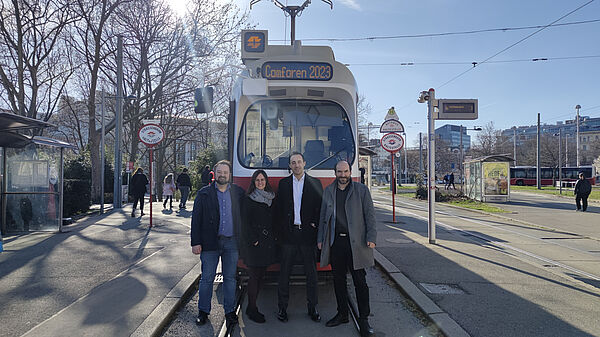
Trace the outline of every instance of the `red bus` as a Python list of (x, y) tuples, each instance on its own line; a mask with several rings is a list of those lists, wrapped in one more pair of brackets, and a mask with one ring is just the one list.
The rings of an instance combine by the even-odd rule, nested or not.
[[(537, 168), (534, 166), (519, 166), (510, 168), (510, 185), (527, 186), (534, 186), (537, 184), (536, 177)], [(583, 172), (592, 185), (596, 185), (596, 173), (593, 166), (582, 166), (580, 167), (564, 167), (561, 169), (562, 173), (562, 181), (571, 182), (577, 181), (579, 172)], [(548, 186), (554, 186), (555, 182), (559, 181), (559, 168), (541, 167), (541, 185)]]

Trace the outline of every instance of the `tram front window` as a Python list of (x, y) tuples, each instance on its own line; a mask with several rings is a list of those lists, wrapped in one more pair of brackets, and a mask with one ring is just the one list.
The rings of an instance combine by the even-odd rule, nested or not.
[(248, 108), (244, 119), (239, 137), (238, 152), (239, 161), (244, 167), (253, 168), (271, 168), (288, 169), (289, 155), (293, 152), (299, 152), (304, 155), (307, 169), (312, 168), (331, 169), (336, 162), (343, 159), (352, 163), (355, 156), (355, 150), (351, 127), (346, 113), (341, 106), (336, 103), (328, 101), (294, 100), (270, 100), (256, 102)]

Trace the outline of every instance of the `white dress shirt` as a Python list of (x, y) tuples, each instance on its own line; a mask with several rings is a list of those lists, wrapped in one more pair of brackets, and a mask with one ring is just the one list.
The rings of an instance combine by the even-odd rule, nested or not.
[(293, 185), (293, 191), (294, 213), (294, 224), (301, 224), (301, 218), (300, 214), (302, 199), (303, 190), (305, 179), (305, 174), (304, 173), (300, 179), (298, 179), (292, 175)]

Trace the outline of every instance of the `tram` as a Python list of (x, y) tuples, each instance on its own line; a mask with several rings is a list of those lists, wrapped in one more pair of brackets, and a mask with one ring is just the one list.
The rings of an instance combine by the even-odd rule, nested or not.
[(304, 154), (308, 174), (319, 179), (324, 187), (334, 180), (334, 164), (341, 159), (346, 160), (351, 164), (353, 179), (358, 179), (357, 114), (357, 86), (353, 75), (345, 65), (335, 60), (333, 50), (328, 46), (303, 46), (301, 41), (295, 41), (293, 45), (268, 45), (268, 31), (244, 30), (242, 34), (242, 59), (245, 69), (234, 88), (230, 102), (229, 139), (229, 151), (233, 168), (233, 182), (247, 189), (253, 172), (257, 169), (264, 169), (269, 176), (271, 185), (276, 188), (280, 179), (289, 175), (289, 156), (293, 151)]
[[(294, 152), (302, 153), (306, 162), (305, 170), (310, 175), (319, 179), (324, 187), (335, 180), (334, 165), (340, 160), (346, 160), (351, 164), (353, 181), (359, 180), (357, 134), (357, 86), (353, 75), (345, 65), (335, 60), (333, 50), (328, 46), (303, 46), (299, 40), (292, 45), (269, 45), (267, 30), (244, 30), (242, 34), (242, 60), (245, 67), (232, 92), (229, 119), (229, 153), (233, 168), (233, 182), (247, 190), (253, 173), (258, 168), (267, 172), (271, 186), (276, 189), (281, 179), (291, 174), (289, 166), (289, 155)], [(317, 266), (319, 270), (330, 270), (330, 267)]]

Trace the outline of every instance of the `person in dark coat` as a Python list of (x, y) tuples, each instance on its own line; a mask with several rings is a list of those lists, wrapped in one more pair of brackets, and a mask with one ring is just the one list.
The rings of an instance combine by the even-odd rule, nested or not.
[(454, 173), (452, 173), (449, 175), (448, 184), (448, 189), (449, 189), (451, 185), (452, 187), (452, 188), (456, 190), (455, 183), (454, 184), (455, 178)]
[(241, 239), (241, 206), (244, 196), (243, 188), (231, 183), (231, 163), (222, 159), (213, 167), (217, 177), (215, 182), (199, 190), (194, 201), (191, 225), (191, 239), (192, 253), (201, 257), (201, 276), (199, 284), (198, 316), (196, 322), (200, 326), (206, 323), (211, 310), (211, 303), (213, 292), (213, 285), (219, 260), (221, 260), (221, 267), (223, 278), (223, 304), (227, 326), (230, 327), (237, 323), (238, 319), (235, 311), (236, 293), (236, 273)]
[[(579, 175), (579, 179), (576, 184), (574, 189), (574, 193), (576, 197), (576, 211), (581, 211), (585, 212), (588, 206), (588, 202), (587, 200), (592, 190), (591, 183), (585, 177), (584, 173), (580, 171)], [(581, 203), (583, 203), (583, 208), (581, 204)]]
[(143, 211), (144, 203), (144, 196), (147, 191), (146, 186), (149, 182), (146, 176), (143, 172), (143, 168), (138, 168), (131, 179), (130, 186), (131, 184), (131, 191), (134, 200), (133, 205), (131, 216), (135, 218), (135, 211), (137, 207), (138, 201), (139, 201), (141, 213), (141, 216), (145, 215)]
[(288, 321), (287, 309), (289, 298), (289, 280), (296, 254), (300, 253), (304, 267), (306, 278), (307, 300), (308, 314), (313, 321), (318, 322), (322, 319), (316, 307), (318, 301), (317, 294), (316, 251), (316, 242), (323, 189), (320, 181), (310, 176), (304, 172), (305, 161), (302, 153), (294, 152), (289, 159), (289, 165), (293, 174), (280, 180), (278, 190), (276, 205), (277, 214), (274, 218), (278, 220), (275, 226), (278, 239), (282, 242), (281, 249), (281, 269), (278, 282), (278, 319), (283, 322)]
[(187, 174), (188, 170), (187, 168), (183, 168), (182, 172), (177, 178), (177, 187), (181, 192), (181, 198), (179, 206), (180, 209), (186, 209), (186, 204), (192, 185), (190, 177), (188, 173)]
[(244, 203), (244, 217), (242, 231), (243, 259), (248, 268), (249, 279), (247, 287), (248, 297), (248, 304), (246, 313), (250, 319), (258, 323), (265, 323), (265, 317), (258, 309), (256, 305), (256, 300), (260, 290), (261, 282), (267, 267), (274, 262), (275, 248), (275, 243), (272, 224), (273, 220), (273, 215), (272, 206), (275, 195), (269, 183), (267, 173), (263, 170), (256, 170), (252, 176), (251, 180)]
[(203, 169), (201, 173), (201, 181), (203, 186), (206, 186), (210, 184), (212, 180), (211, 177), (211, 171), (209, 165), (206, 165)]

